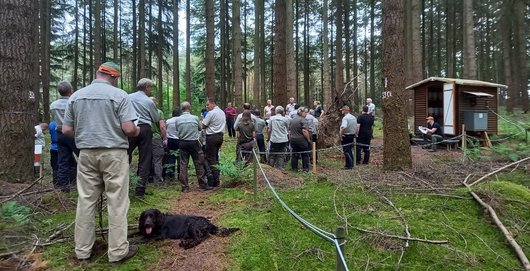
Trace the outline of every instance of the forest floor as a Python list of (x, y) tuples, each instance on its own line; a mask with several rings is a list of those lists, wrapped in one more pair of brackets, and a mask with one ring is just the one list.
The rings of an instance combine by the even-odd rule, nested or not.
[[(270, 193), (262, 175), (258, 172), (258, 196), (254, 191), (251, 180), (245, 180), (235, 187), (203, 192), (192, 185), (191, 193), (180, 193), (175, 185), (152, 187), (154, 192), (143, 200), (132, 199), (129, 214), (129, 225), (136, 223), (139, 213), (148, 208), (158, 208), (170, 213), (206, 216), (219, 226), (241, 227), (241, 231), (229, 237), (212, 236), (196, 247), (186, 250), (180, 247), (178, 239), (141, 244), (139, 254), (117, 270), (272, 270), (265, 262), (246, 263), (252, 256), (268, 259), (272, 256), (274, 265), (281, 270), (329, 270), (329, 266), (311, 265), (312, 258), (304, 258), (306, 254), (317, 253), (319, 261), (325, 253), (319, 248), (309, 248), (287, 259), (278, 259), (273, 246), (263, 252), (257, 243), (264, 243), (267, 248), (276, 243), (278, 251), (283, 245), (277, 240), (283, 232), (269, 233), (269, 237), (260, 238), (261, 233), (274, 230), (271, 225), (288, 218), (258, 218), (265, 213), (273, 214), (278, 212), (273, 200), (268, 198)], [(433, 195), (448, 199), (471, 200), (461, 190), (463, 180), (470, 174), (477, 177), (506, 164), (506, 159), (489, 159), (464, 162), (463, 151), (440, 149), (435, 154), (416, 146), (411, 147), (413, 166), (410, 170), (401, 172), (386, 172), (382, 170), (382, 138), (377, 138), (372, 141), (373, 148), (370, 164), (357, 166), (352, 170), (340, 170), (344, 163), (341, 151), (336, 149), (319, 154), (319, 163), (316, 174), (294, 173), (288, 170), (280, 170), (264, 165), (265, 174), (277, 190), (284, 191), (289, 198), (291, 191), (298, 191), (290, 199), (301, 209), (307, 209), (297, 201), (308, 196), (318, 202), (318, 193), (302, 194), (303, 186), (322, 190), (321, 183), (328, 183), (338, 188), (331, 194), (337, 194), (338, 189), (344, 188), (343, 205), (348, 203), (350, 197), (362, 198), (361, 194), (379, 195), (405, 195), (409, 197)], [(9, 221), (0, 222), (0, 234), (6, 237), (0, 260), (0, 270), (98, 270), (107, 268), (105, 248), (98, 239), (94, 254), (96, 259), (87, 265), (77, 263), (73, 254), (72, 228), (66, 228), (73, 220), (76, 204), (74, 195), (66, 195), (51, 189), (49, 184), (38, 183), (15, 198), (19, 203), (38, 212), (26, 215), (39, 220), (14, 228), (9, 226)], [(385, 238), (371, 239), (376, 255), (368, 257), (367, 268), (358, 265), (356, 256), (348, 260), (355, 263), (356, 269), (394, 269), (385, 262), (371, 262), (369, 258), (386, 251), (399, 251), (402, 244)], [(470, 267), (480, 270), (493, 270), (488, 266), (481, 266), (479, 261), (488, 261), (468, 252), (457, 252), (455, 257), (464, 262), (453, 263), (455, 268)], [(27, 188), (27, 184), (1, 183), (0, 201), (6, 201), (22, 189)], [(357, 216), (382, 211), (382, 206), (370, 204), (359, 209), (350, 207)], [(503, 202), (490, 193), (481, 192), (493, 206), (498, 207), (505, 214), (510, 213), (500, 208)], [(516, 169), (527, 177), (530, 163), (526, 162)], [(526, 243), (529, 235), (526, 224), (518, 228)], [(340, 215), (336, 205), (334, 213), (348, 225), (352, 221), (345, 215)], [(297, 240), (306, 238), (295, 236), (293, 243), (286, 244), (288, 250), (295, 249)], [(396, 200), (406, 208), (415, 203), (401, 200), (396, 196)], [(455, 238), (459, 243), (464, 235), (468, 238), (467, 232), (460, 231)], [(514, 266), (513, 260), (501, 263), (507, 270)], [(425, 270), (414, 266), (412, 258), (405, 269)], [(350, 241), (352, 253), (357, 249), (357, 238)], [(224, 148), (232, 148), (234, 143), (226, 139)], [(520, 220), (527, 221), (530, 214), (526, 210)], [(511, 200), (527, 203), (527, 198), (516, 198)], [(506, 252), (499, 252), (497, 257), (507, 258)], [(378, 214), (379, 219), (390, 219), (384, 215)], [(329, 198), (329, 191), (323, 196), (326, 202)], [(45, 242), (62, 241), (49, 246)], [(530, 187), (529, 181), (523, 181), (523, 186)], [(309, 267), (299, 262), (303, 260), (309, 262)], [(377, 227), (385, 226), (384, 222), (377, 222)], [(240, 176), (249, 179), (252, 174)], [(345, 190), (351, 184), (354, 190)], [(59, 231), (60, 235), (49, 238)], [(416, 224), (419, 231), (424, 229)], [(468, 241), (464, 237), (466, 249)], [(319, 221), (327, 220), (314, 217)], [(16, 246), (22, 243), (26, 246)]]

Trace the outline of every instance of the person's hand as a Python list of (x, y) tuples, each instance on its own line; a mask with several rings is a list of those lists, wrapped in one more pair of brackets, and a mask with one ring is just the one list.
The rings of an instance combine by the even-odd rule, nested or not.
[(166, 146), (168, 145), (168, 139), (164, 139), (163, 141), (163, 145)]

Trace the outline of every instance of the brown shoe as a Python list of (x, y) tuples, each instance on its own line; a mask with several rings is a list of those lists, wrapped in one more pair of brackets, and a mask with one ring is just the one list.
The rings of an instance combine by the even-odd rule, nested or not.
[(125, 256), (125, 257), (120, 260), (113, 262), (110, 263), (114, 264), (121, 264), (125, 262), (129, 259), (136, 255), (136, 254), (138, 251), (138, 246), (136, 245), (131, 245), (130, 244), (129, 249), (128, 253)]

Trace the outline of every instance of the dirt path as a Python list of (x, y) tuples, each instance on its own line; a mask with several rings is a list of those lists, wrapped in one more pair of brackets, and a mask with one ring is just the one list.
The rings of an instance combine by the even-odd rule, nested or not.
[[(193, 248), (186, 250), (178, 246), (180, 240), (166, 240), (158, 249), (162, 252), (162, 256), (156, 266), (155, 270), (198, 270), (219, 271), (226, 270), (228, 265), (228, 259), (226, 255), (227, 248), (230, 237), (224, 237), (212, 236), (199, 245)], [(171, 200), (171, 206), (168, 212), (178, 214), (188, 214), (204, 216), (209, 218), (213, 223), (218, 224), (218, 219), (227, 211), (223, 205), (210, 202), (207, 198), (216, 191), (203, 192), (193, 187), (191, 192), (181, 194), (180, 197)]]

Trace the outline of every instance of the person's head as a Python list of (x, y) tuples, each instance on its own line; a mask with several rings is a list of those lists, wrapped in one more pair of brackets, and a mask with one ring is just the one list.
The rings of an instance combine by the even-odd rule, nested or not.
[(183, 103), (182, 102), (180, 107), (182, 111), (183, 112), (190, 112), (191, 110), (191, 104), (189, 102), (185, 101)]
[(255, 110), (251, 112), (253, 113), (252, 114), (257, 117), (260, 117), (261, 115), (260, 110)]
[(298, 105), (297, 103), (294, 107), (295, 110), (298, 110), (300, 107), (299, 103)]
[(290, 104), (294, 103), (295, 100), (294, 97), (290, 97), (289, 99), (289, 103), (292, 103)]
[(372, 99), (371, 98), (367, 98), (366, 101), (367, 104), (371, 104), (372, 103)]
[(243, 109), (246, 110), (250, 110), (251, 109), (251, 105), (248, 103), (244, 103), (243, 105)]
[(283, 115), (284, 113), (284, 108), (281, 106), (277, 106), (275, 109), (275, 113), (279, 115)]
[(316, 100), (314, 102), (314, 106), (316, 106), (320, 105), (320, 101)]
[(227, 105), (227, 107), (231, 108), (232, 107), (232, 103), (230, 102), (228, 102)]
[(342, 114), (345, 115), (349, 113), (350, 113), (350, 108), (347, 106), (343, 106), (341, 109)]
[(111, 85), (116, 86), (117, 84), (117, 80), (121, 75), (120, 69), (118, 65), (113, 62), (106, 62), (102, 64), (101, 64), (98, 69), (96, 73), (96, 78), (99, 79), (104, 80), (110, 83)]
[(139, 90), (145, 92), (145, 94), (149, 96), (151, 93), (153, 82), (151, 79), (147, 78), (143, 78), (139, 80), (137, 84), (137, 90)]
[(244, 110), (242, 114), (241, 122), (245, 124), (249, 124), (252, 120), (251, 119), (251, 111), (249, 110)]
[(428, 116), (426, 119), (426, 122), (431, 125), (434, 123), (434, 118), (432, 116)]
[(308, 108), (304, 107), (299, 107), (297, 110), (297, 114), (302, 117), (304, 118), (306, 117), (308, 112)]
[(272, 105), (272, 102), (269, 98), (267, 101), (267, 105), (270, 106)]
[(270, 116), (274, 116), (276, 114), (275, 110), (276, 108), (275, 107), (271, 107), (270, 114), (269, 118)]
[(216, 102), (214, 98), (210, 97), (209, 97), (206, 102), (206, 109), (209, 111), (213, 110), (215, 108), (216, 104)]
[(365, 114), (368, 112), (368, 105), (367, 107), (366, 105), (362, 107), (362, 113)]
[(39, 125), (43, 132), (49, 129), (47, 128), (49, 127), (47, 123), (39, 123)]
[(177, 117), (181, 115), (182, 114), (182, 110), (181, 109), (177, 107), (176, 109), (175, 107), (172, 113), (172, 116), (175, 117)]
[(63, 96), (70, 96), (72, 93), (72, 86), (69, 81), (65, 80), (61, 81), (57, 84), (57, 89), (60, 95)]

